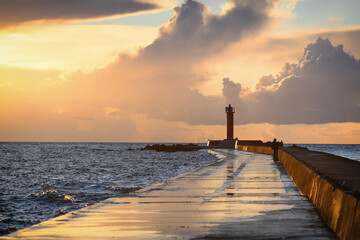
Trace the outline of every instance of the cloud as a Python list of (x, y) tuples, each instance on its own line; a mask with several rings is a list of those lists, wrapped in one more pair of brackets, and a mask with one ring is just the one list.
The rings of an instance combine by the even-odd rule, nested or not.
[(224, 78), (223, 81), (223, 90), (222, 88), (223, 95), (228, 103), (235, 103), (240, 96), (241, 88), (242, 90), (241, 84), (232, 82), (229, 78)]
[[(111, 105), (125, 112), (145, 115), (149, 118), (153, 118), (176, 122), (184, 122), (190, 125), (220, 125), (225, 123), (223, 111), (225, 105), (231, 104), (236, 107), (237, 115), (235, 124), (255, 123), (292, 124), (303, 123), (307, 124), (339, 122), (359, 122), (359, 106), (360, 100), (358, 96), (360, 73), (359, 61), (344, 51), (342, 45), (335, 47), (327, 40), (319, 38), (316, 42), (307, 46), (303, 56), (297, 64), (287, 63), (276, 76), (268, 75), (261, 78), (255, 91), (251, 92), (228, 78), (223, 79), (223, 96), (207, 96), (192, 87), (197, 83), (206, 81), (206, 74), (195, 71), (197, 65), (193, 60), (190, 49), (192, 45), (195, 53), (199, 47), (205, 49), (198, 57), (205, 58), (213, 42), (222, 41), (222, 37), (212, 39), (209, 46), (207, 41), (201, 46), (197, 44), (197, 37), (190, 38), (196, 32), (189, 31), (188, 40), (182, 39), (186, 43), (182, 43), (177, 47), (166, 39), (176, 39), (178, 32), (174, 30), (174, 26), (186, 24), (176, 22), (190, 19), (204, 19), (204, 6), (193, 1), (188, 1), (177, 9), (173, 19), (173, 23), (161, 30), (159, 37), (135, 57), (122, 55), (118, 61), (104, 68), (89, 74), (76, 73), (71, 76), (64, 87), (64, 96), (71, 96), (72, 106), (79, 102), (79, 108), (85, 99), (92, 99), (93, 104)], [(147, 51), (152, 47), (165, 50), (158, 52), (157, 57), (155, 51), (151, 53), (154, 57), (152, 62)], [(184, 10), (187, 16), (185, 20), (180, 18)], [(234, 7), (241, 8), (245, 6), (235, 4)], [(189, 56), (180, 61), (181, 56)], [(255, 28), (260, 26), (250, 24)], [(194, 23), (195, 30), (198, 24)], [(220, 17), (225, 18), (226, 13)], [(229, 14), (235, 11), (229, 10)]]
[(158, 8), (158, 6), (154, 3), (136, 0), (107, 0), (105, 1), (99, 0), (33, 0), (0, 0), (0, 28), (5, 26), (14, 25), (36, 20), (59, 20), (82, 19), (95, 18), (130, 13)]
[(246, 1), (232, 0), (232, 7), (222, 14), (210, 14), (210, 10), (204, 5), (198, 2), (191, 0), (187, 0), (184, 4), (174, 9), (175, 14), (169, 21), (168, 25), (162, 27), (158, 38), (143, 50), (142, 55), (145, 59), (167, 61), (170, 57), (173, 61), (177, 61), (186, 59), (190, 61), (217, 53), (225, 48), (230, 44), (239, 41), (243, 36), (247, 36), (256, 33), (265, 27), (270, 22), (269, 11), (273, 6), (273, 2), (264, 0), (252, 1)]
[(330, 16), (329, 18), (328, 16), (328, 21), (336, 23), (338, 23), (344, 20), (344, 17), (336, 17)]
[(285, 64), (284, 68), (274, 77), (270, 75), (262, 77), (257, 86), (257, 91), (240, 100), (244, 102), (247, 111), (243, 112), (240, 119), (240, 123), (258, 123), (287, 124), (296, 124), (300, 123), (311, 124), (319, 124), (337, 122), (360, 122), (360, 61), (343, 51), (343, 45), (339, 45), (334, 47), (328, 39), (318, 38), (316, 42), (308, 45), (305, 49), (303, 56), (297, 64)]
[(194, 69), (196, 61), (206, 58), (210, 54), (221, 51), (232, 43), (240, 41), (241, 37), (249, 35), (263, 28), (271, 20), (268, 16), (271, 6), (267, 1), (233, 1), (233, 8), (220, 15), (211, 15), (203, 4), (189, 0), (175, 9), (175, 13), (169, 24), (162, 28), (157, 39), (148, 46), (141, 50), (137, 56), (133, 57), (124, 54), (120, 56), (118, 60), (104, 68), (89, 74), (76, 73), (71, 76), (64, 89), (72, 89), (65, 94), (74, 97), (74, 102), (77, 99), (96, 98), (98, 102), (102, 102), (131, 113), (144, 114), (150, 118), (156, 118), (171, 121), (181, 121), (191, 125), (202, 124), (223, 124), (223, 116), (217, 113), (224, 107), (225, 102), (222, 97), (206, 96), (191, 87), (197, 83), (206, 81), (206, 74), (199, 73)]
[[(263, 76), (253, 92), (239, 84), (243, 79), (232, 81), (228, 78), (223, 79), (222, 96), (207, 96), (196, 90), (200, 84), (208, 82), (212, 68), (202, 69), (202, 62), (226, 50), (235, 43), (243, 42), (245, 36), (251, 36), (263, 28), (272, 20), (269, 16), (271, 5), (266, 1), (233, 1), (233, 8), (217, 15), (210, 14), (204, 5), (190, 0), (174, 10), (174, 16), (167, 25), (163, 26), (154, 42), (139, 51), (138, 55), (132, 56), (123, 54), (113, 63), (89, 73), (77, 72), (67, 75), (65, 80), (60, 78), (58, 72), (50, 72), (44, 77), (35, 75), (28, 80), (28, 72), (15, 77), (24, 81), (10, 81), (1, 89), (4, 97), (1, 106), (1, 129), (6, 132), (6, 136), (15, 136), (19, 139), (27, 128), (30, 136), (35, 136), (43, 128), (41, 140), (49, 138), (53, 135), (78, 140), (95, 139), (107, 141), (120, 139), (126, 141), (134, 139), (141, 142), (144, 135), (146, 139), (159, 140), (163, 136), (180, 141), (190, 134), (186, 129), (192, 129), (196, 133), (194, 137), (205, 138), (213, 133), (209, 129), (217, 129), (217, 138), (223, 131), (223, 125), (226, 121), (224, 109), (229, 103), (236, 107), (235, 124), (257, 123), (286, 124), (306, 123), (359, 122), (359, 61), (344, 51), (342, 45), (335, 47), (326, 39), (318, 39), (316, 43), (309, 44), (299, 62), (295, 64), (287, 63), (279, 73)], [(267, 130), (269, 124), (258, 124), (265, 127), (252, 137), (270, 136), (278, 132)], [(245, 52), (234, 50), (232, 54), (250, 56)], [(257, 124), (250, 130), (244, 133), (249, 134), (258, 128)], [(279, 46), (281, 54), (285, 48), (280, 42)], [(168, 129), (178, 129), (170, 134)], [(37, 83), (37, 77), (43, 80)], [(18, 128), (25, 123), (25, 128)], [(291, 127), (284, 127), (284, 132)], [(45, 129), (53, 129), (53, 133)], [(359, 31), (352, 33), (357, 36)], [(263, 47), (260, 43), (257, 49)], [(11, 77), (11, 73), (4, 73)]]

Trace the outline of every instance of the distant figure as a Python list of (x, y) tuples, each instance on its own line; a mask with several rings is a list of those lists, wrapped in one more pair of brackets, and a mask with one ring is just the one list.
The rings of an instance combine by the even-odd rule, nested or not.
[(279, 144), (276, 139), (275, 137), (272, 143), (271, 142), (271, 147), (274, 151), (273, 155), (273, 159), (274, 161), (278, 161), (278, 150)]

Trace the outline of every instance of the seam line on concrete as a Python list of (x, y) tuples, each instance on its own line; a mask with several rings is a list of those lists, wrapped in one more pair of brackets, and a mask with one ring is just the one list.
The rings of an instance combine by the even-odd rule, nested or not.
[(212, 193), (207, 197), (206, 196), (201, 204), (205, 204), (207, 202), (211, 200), (229, 187), (230, 183), (233, 181), (234, 177), (238, 176), (242, 170), (243, 170), (247, 163), (249, 163), (254, 157), (254, 155), (250, 155), (246, 161), (240, 164), (240, 165), (234, 173), (229, 177), (228, 177), (222, 186), (218, 188)]

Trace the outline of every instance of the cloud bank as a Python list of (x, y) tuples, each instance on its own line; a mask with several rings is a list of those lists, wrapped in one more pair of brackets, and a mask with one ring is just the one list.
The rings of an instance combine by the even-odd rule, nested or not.
[[(283, 68), (276, 76), (268, 75), (262, 77), (253, 92), (243, 89), (240, 83), (236, 83), (227, 78), (223, 79), (223, 96), (206, 96), (186, 86), (186, 79), (201, 78), (188, 72), (169, 72), (165, 70), (157, 72), (151, 71), (144, 80), (136, 79), (125, 86), (137, 85), (129, 88), (134, 91), (120, 102), (128, 103), (122, 107), (131, 106), (139, 112), (155, 118), (171, 121), (180, 121), (192, 125), (216, 125), (224, 123), (224, 115), (220, 113), (224, 107), (230, 103), (235, 106), (237, 111), (236, 124), (260, 123), (281, 124), (317, 124), (351, 122), (360, 122), (360, 61), (343, 50), (343, 45), (333, 46), (328, 39), (318, 38), (315, 43), (309, 44), (305, 49), (302, 58), (295, 64), (286, 63)], [(136, 102), (131, 102), (132, 96), (136, 96)], [(136, 90), (136, 86), (142, 87)]]
[[(264, 27), (270, 21), (269, 12), (270, 7), (267, 1), (234, 1), (234, 7), (221, 15), (210, 15), (203, 4), (190, 0), (175, 9), (175, 13), (169, 24), (161, 29), (159, 36), (153, 43), (146, 47), (134, 58), (123, 55), (114, 64), (88, 75), (77, 74), (73, 76), (67, 89), (82, 89), (82, 93), (69, 93), (70, 95), (88, 97), (98, 96), (98, 101), (123, 110), (130, 113), (143, 114), (147, 117), (177, 122), (184, 122), (190, 125), (219, 125), (224, 124), (223, 108), (230, 103), (237, 108), (236, 124), (259, 123), (282, 124), (318, 124), (338, 122), (359, 122), (360, 88), (360, 62), (344, 51), (342, 45), (335, 47), (326, 39), (320, 39), (306, 47), (302, 58), (295, 64), (287, 63), (281, 71), (275, 76), (270, 75), (262, 77), (257, 85), (256, 90), (252, 92), (227, 78), (223, 80), (223, 96), (207, 96), (192, 88), (195, 83), (207, 81), (207, 76), (196, 69), (197, 62), (204, 58), (229, 46), (232, 42), (236, 42)], [(91, 86), (98, 86), (94, 90)]]
[[(170, 129), (178, 129), (170, 136), (189, 135), (189, 129), (201, 128), (206, 130), (204, 136), (210, 136), (210, 129), (218, 128), (221, 133), (226, 120), (224, 109), (229, 103), (236, 107), (235, 124), (261, 123), (280, 124), (316, 124), (350, 122), (359, 122), (360, 90), (360, 61), (344, 51), (342, 45), (333, 46), (329, 40), (320, 38), (306, 47), (302, 58), (296, 63), (286, 63), (281, 71), (275, 75), (266, 75), (259, 79), (256, 89), (250, 90), (241, 86), (242, 79), (223, 78), (222, 96), (213, 96), (205, 95), (196, 90), (200, 83), (208, 82), (212, 70), (200, 68), (202, 62), (225, 50), (231, 45), (262, 30), (271, 22), (270, 13), (272, 3), (268, 1), (232, 1), (234, 7), (218, 15), (210, 14), (205, 5), (190, 0), (175, 9), (174, 15), (167, 25), (163, 26), (154, 42), (139, 51), (138, 55), (130, 56), (122, 53), (115, 62), (101, 69), (88, 73), (77, 72), (66, 76), (66, 80), (60, 80), (53, 84), (44, 76), (42, 83), (35, 80), (41, 78), (41, 72), (34, 75), (32, 80), (28, 82), (30, 74), (26, 72), (13, 78), (22, 79), (29, 84), (25, 85), (20, 81), (16, 84), (11, 81), (2, 87), (4, 101), (1, 105), (3, 120), (0, 125), (9, 137), (15, 132), (20, 136), (24, 136), (24, 132), (29, 131), (29, 136), (36, 136), (37, 129), (42, 129), (47, 138), (54, 135), (84, 141), (94, 136), (111, 141), (130, 140), (137, 135), (160, 141), (171, 132)], [(49, 79), (53, 79), (56, 73), (48, 73)], [(272, 136), (272, 132), (264, 134), (264, 138)], [(285, 126), (283, 132), (293, 126)], [(16, 69), (10, 72), (21, 74)], [(8, 107), (11, 103), (16, 107)], [(237, 51), (233, 54), (243, 54)]]
[(145, 48), (141, 54), (141, 57), (153, 60), (166, 61), (170, 58), (174, 61), (181, 61), (186, 60), (191, 61), (208, 56), (214, 53), (218, 53), (232, 43), (237, 42), (244, 36), (256, 33), (265, 27), (270, 21), (269, 12), (273, 5), (272, 1), (261, 0), (255, 1), (243, 1), (237, 0), (231, 1), (234, 6), (224, 13), (216, 15), (210, 14), (210, 10), (204, 5), (198, 2), (191, 0), (187, 0), (184, 4), (174, 9), (174, 16), (170, 19), (168, 24), (160, 29), (159, 37), (150, 45)]
[[(265, 27), (270, 21), (269, 12), (272, 5), (269, 1), (233, 1), (233, 8), (220, 15), (212, 15), (203, 4), (189, 0), (176, 9), (168, 25), (163, 26), (154, 42), (140, 51), (134, 58), (124, 54), (119, 57), (118, 61), (90, 74), (75, 73), (63, 89), (68, 89), (66, 95), (74, 96), (73, 102), (77, 102), (79, 98), (97, 98), (97, 104), (102, 103), (136, 114), (143, 114), (149, 117), (170, 121), (184, 122), (190, 125), (203, 124), (223, 124), (223, 117), (219, 115), (219, 109), (223, 108), (225, 102), (223, 98), (214, 96), (206, 96), (191, 88), (197, 83), (207, 81), (207, 75), (197, 71), (195, 63), (200, 61), (208, 56), (224, 49), (232, 43), (240, 41), (242, 37), (251, 35)], [(75, 93), (75, 89), (81, 89)]]
[(158, 7), (156, 4), (149, 2), (137, 0), (105, 0), (107, 1), (99, 0), (0, 0), (0, 27), (19, 24), (25, 22), (37, 20), (60, 20), (79, 19), (96, 18), (101, 17), (135, 12), (154, 9)]
[(339, 45), (334, 47), (328, 39), (318, 38), (315, 43), (309, 44), (305, 49), (303, 56), (297, 64), (285, 64), (284, 68), (275, 77), (271, 75), (262, 77), (256, 87), (257, 91), (243, 98), (238, 98), (236, 102), (246, 105), (239, 120), (242, 123), (261, 123), (284, 124), (295, 124), (299, 123), (312, 124), (319, 124), (337, 122), (360, 122), (360, 61), (343, 51), (343, 45)]

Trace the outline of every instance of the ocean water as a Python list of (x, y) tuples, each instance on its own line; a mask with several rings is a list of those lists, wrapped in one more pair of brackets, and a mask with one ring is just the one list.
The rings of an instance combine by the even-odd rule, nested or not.
[(205, 164), (216, 161), (216, 157), (204, 150), (192, 152), (178, 152), (172, 153), (137, 150), (147, 144), (119, 143), (0, 143), (0, 235), (4, 235), (46, 220), (103, 200), (110, 197), (123, 196), (134, 191), (157, 182), (162, 181)]
[[(219, 160), (205, 149), (193, 152), (178, 152), (172, 153), (137, 150), (147, 144), (135, 143), (0, 143), (0, 236), (32, 225), (103, 200), (110, 197), (120, 197), (157, 182), (163, 181), (179, 174), (212, 162)], [(359, 161), (360, 145), (305, 144), (296, 144), (313, 150), (327, 152)]]
[[(306, 147), (310, 150), (324, 152), (340, 156), (354, 160), (359, 161), (360, 161), (360, 144), (295, 144), (302, 147)], [(290, 146), (293, 144), (284, 144), (284, 146)]]

